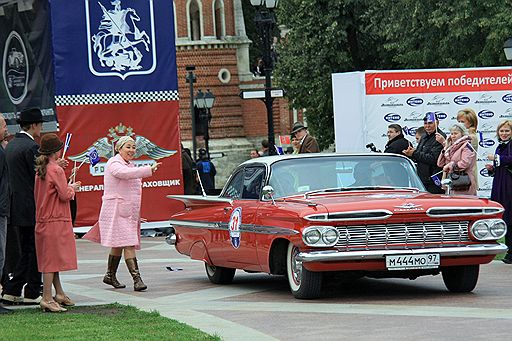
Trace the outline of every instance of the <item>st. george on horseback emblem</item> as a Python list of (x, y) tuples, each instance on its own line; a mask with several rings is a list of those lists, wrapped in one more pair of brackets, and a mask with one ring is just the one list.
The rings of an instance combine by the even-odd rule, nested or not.
[(153, 0), (144, 1), (128, 0), (86, 0), (85, 4), (88, 44), (88, 60), (90, 72), (97, 76), (118, 76), (124, 80), (131, 75), (140, 75), (152, 73), (156, 67), (155, 24), (154, 26)]

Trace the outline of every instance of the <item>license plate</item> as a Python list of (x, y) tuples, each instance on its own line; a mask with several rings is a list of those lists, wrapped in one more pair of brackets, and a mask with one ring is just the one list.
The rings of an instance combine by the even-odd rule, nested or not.
[(430, 254), (406, 255), (386, 256), (386, 266), (388, 270), (400, 270), (423, 269), (428, 269), (435, 268), (439, 267), (440, 263), (440, 255), (435, 253)]

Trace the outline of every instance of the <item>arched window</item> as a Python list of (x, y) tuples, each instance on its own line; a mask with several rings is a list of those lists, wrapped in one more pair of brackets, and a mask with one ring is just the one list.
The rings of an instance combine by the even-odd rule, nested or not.
[(215, 35), (217, 39), (220, 39), (225, 36), (225, 21), (224, 8), (224, 4), (223, 0), (215, 0), (212, 5), (213, 9), (214, 19), (214, 29)]
[(201, 12), (201, 8), (200, 3), (196, 0), (190, 0), (188, 7), (188, 22), (189, 36), (190, 40), (200, 40), (202, 36), (201, 17), (202, 17)]

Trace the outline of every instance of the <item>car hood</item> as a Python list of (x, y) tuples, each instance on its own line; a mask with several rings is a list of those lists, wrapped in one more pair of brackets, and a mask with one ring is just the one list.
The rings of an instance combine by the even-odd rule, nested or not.
[(310, 206), (317, 206), (317, 212), (313, 213), (309, 210), (304, 210), (302, 216), (309, 220), (327, 221), (346, 220), (365, 220), (386, 219), (392, 216), (394, 217), (413, 214), (434, 217), (438, 217), (486, 215), (499, 215), (503, 210), (501, 205), (488, 199), (479, 198), (474, 196), (454, 196), (430, 194), (425, 192), (409, 191), (370, 191), (360, 192), (355, 192), (329, 193), (312, 195), (307, 198), (301, 197), (290, 198), (286, 201), (302, 200)]

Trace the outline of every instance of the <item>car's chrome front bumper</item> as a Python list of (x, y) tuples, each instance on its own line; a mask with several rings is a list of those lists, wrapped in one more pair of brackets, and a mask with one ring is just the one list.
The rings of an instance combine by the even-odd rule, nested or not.
[(349, 251), (328, 250), (322, 251), (308, 251), (300, 252), (297, 256), (297, 261), (308, 262), (323, 262), (372, 260), (381, 259), (389, 255), (413, 255), (431, 253), (438, 253), (442, 257), (455, 257), (496, 255), (507, 251), (507, 246), (502, 244), (475, 244), (455, 247), (425, 248), (419, 249), (385, 250), (371, 250)]

